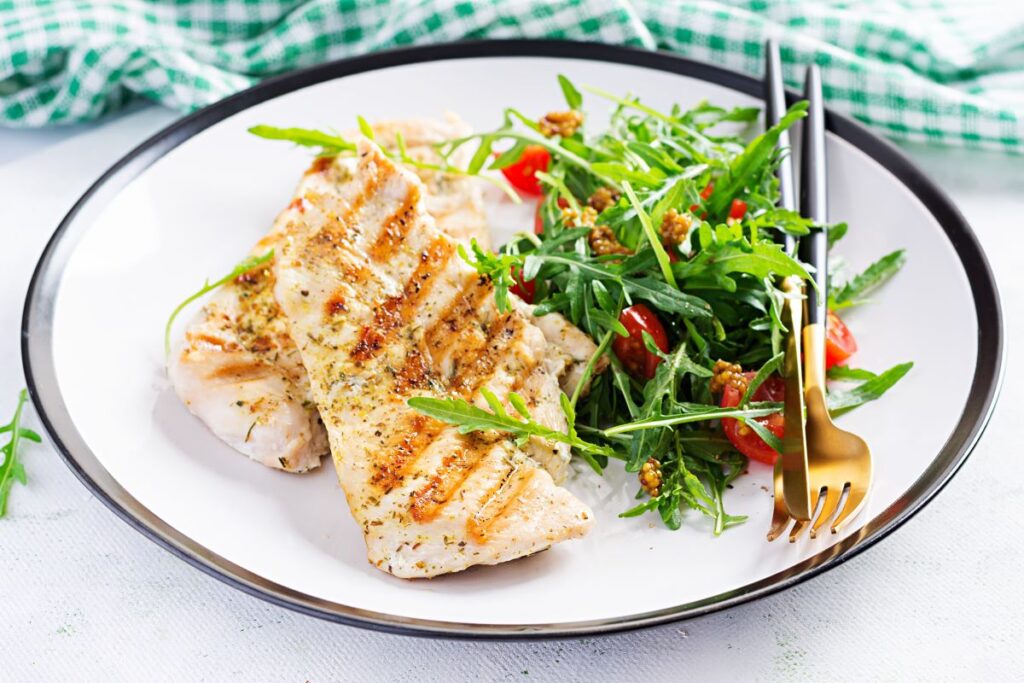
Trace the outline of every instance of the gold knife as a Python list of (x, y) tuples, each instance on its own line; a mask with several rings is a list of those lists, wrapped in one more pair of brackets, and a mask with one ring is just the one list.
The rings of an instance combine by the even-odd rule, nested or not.
[(785, 504), (792, 518), (809, 521), (812, 513), (806, 442), (806, 411), (802, 357), (803, 317), (804, 300), (803, 283), (799, 277), (791, 276), (782, 281), (782, 289), (785, 295), (782, 320), (788, 331), (786, 336), (782, 374), (785, 384), (783, 452), (777, 461), (776, 467), (781, 469)]

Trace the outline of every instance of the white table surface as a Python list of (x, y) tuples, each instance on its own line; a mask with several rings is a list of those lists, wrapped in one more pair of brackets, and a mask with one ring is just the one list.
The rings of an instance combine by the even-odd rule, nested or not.
[[(29, 486), (14, 485), (7, 518), (0, 522), (0, 680), (281, 680), (285, 681), (578, 680), (795, 680), (813, 676), (836, 680), (1006, 680), (1024, 674), (1024, 520), (1024, 455), (1018, 430), (1024, 396), (1024, 370), (1013, 348), (1024, 326), (1024, 274), (1019, 249), (1024, 249), (1024, 159), (917, 147), (907, 150), (952, 196), (979, 235), (994, 268), (1002, 294), (1009, 353), (1001, 401), (985, 436), (960, 473), (926, 509), (875, 548), (830, 572), (783, 593), (718, 614), (645, 631), (592, 638), (542, 642), (462, 642), (393, 636), (322, 622), (251, 598), (186, 565), (121, 522), (78, 482), (49, 445), (30, 445), (23, 451)], [(43, 131), (0, 131), (0, 418), (6, 419), (23, 380), (18, 342), (23, 298), (33, 266), (56, 224), (80, 193), (117, 158), (176, 116), (155, 106), (141, 107), (98, 124)], [(26, 424), (39, 427), (30, 410)]]

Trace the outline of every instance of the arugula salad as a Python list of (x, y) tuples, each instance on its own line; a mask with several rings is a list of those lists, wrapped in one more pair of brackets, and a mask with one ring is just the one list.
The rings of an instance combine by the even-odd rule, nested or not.
[[(408, 404), (426, 415), (459, 426), (461, 432), (499, 430), (521, 441), (537, 436), (566, 444), (598, 474), (618, 466), (637, 476), (637, 504), (619, 516), (658, 515), (667, 527), (678, 530), (688, 509), (711, 517), (715, 535), (745, 520), (725, 510), (725, 492), (753, 459), (771, 465), (782, 446), (784, 384), (778, 376), (785, 330), (781, 320), (781, 277), (809, 278), (808, 267), (782, 248), (778, 236), (827, 229), (830, 247), (841, 240), (848, 227), (842, 223), (820, 227), (793, 211), (781, 209), (775, 172), (783, 153), (776, 148), (781, 132), (805, 116), (806, 102), (795, 103), (776, 126), (749, 140), (744, 131), (760, 117), (758, 107), (722, 108), (707, 102), (661, 112), (630, 96), (618, 96), (590, 86), (581, 90), (614, 104), (609, 122), (589, 121), (580, 89), (562, 75), (558, 78), (567, 107), (536, 119), (514, 108), (505, 109), (500, 128), (437, 144), (443, 161), (468, 144), (476, 148), (467, 167), (441, 162), (430, 169), (479, 177), (502, 186), (515, 200), (537, 201), (535, 224), (493, 253), (474, 243), (459, 253), (483, 276), (494, 282), (497, 308), (507, 310), (513, 295), (534, 306), (534, 316), (558, 312), (591, 336), (598, 345), (574, 393), (560, 400), (570, 426), (564, 434), (535, 422), (521, 396), (509, 395), (510, 412), (493, 394), (483, 391), (487, 409), (460, 398), (412, 398)], [(902, 250), (884, 255), (863, 272), (843, 280), (841, 262), (834, 255), (830, 286), (827, 355), (830, 379), (840, 382), (829, 394), (829, 407), (836, 416), (882, 396), (912, 368), (909, 362), (876, 373), (846, 365), (858, 344), (838, 314), (867, 302), (870, 294), (899, 271), (906, 258)], [(352, 153), (355, 144), (329, 132), (256, 126), (252, 133), (315, 148), (323, 155)], [(385, 152), (403, 163), (425, 167), (407, 154), (399, 136), (396, 149)], [(370, 126), (360, 118), (362, 132), (372, 138)]]

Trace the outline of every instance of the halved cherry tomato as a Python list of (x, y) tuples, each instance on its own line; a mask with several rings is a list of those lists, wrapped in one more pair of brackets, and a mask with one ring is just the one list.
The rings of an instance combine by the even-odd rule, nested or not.
[(510, 166), (500, 169), (508, 181), (516, 188), (525, 193), (533, 195), (542, 195), (542, 189), (534, 174), (538, 171), (547, 171), (550, 164), (550, 155), (547, 149), (539, 145), (528, 145), (519, 160)]
[(858, 348), (855, 338), (840, 317), (829, 310), (827, 317), (826, 329), (825, 360), (826, 369), (844, 363)]
[(669, 349), (667, 334), (661, 322), (655, 314), (643, 304), (636, 304), (623, 310), (619, 317), (619, 321), (628, 332), (629, 337), (622, 337), (616, 334), (612, 343), (613, 351), (628, 371), (635, 376), (649, 380), (654, 377), (656, 368), (662, 359), (648, 351), (644, 343), (643, 332), (650, 334), (656, 346), (663, 352), (667, 353)]
[[(722, 426), (725, 434), (729, 440), (740, 452), (753, 460), (773, 465), (779, 454), (761, 439), (755, 432), (735, 418), (722, 418)], [(777, 375), (770, 375), (757, 389), (752, 396), (751, 401), (769, 401), (782, 402), (785, 398), (785, 382)], [(784, 417), (781, 412), (755, 419), (777, 437), (782, 438), (784, 434)], [(721, 407), (734, 407), (739, 405), (743, 395), (736, 387), (726, 386), (721, 399)], [(755, 372), (744, 373), (748, 381), (753, 379)]]
[(509, 292), (519, 296), (525, 303), (533, 303), (536, 292), (536, 282), (533, 280), (523, 281), (517, 268), (513, 267), (512, 274), (515, 284), (509, 288)]
[(737, 220), (742, 219), (747, 210), (747, 205), (745, 201), (738, 199), (733, 199), (729, 212), (728, 217)]

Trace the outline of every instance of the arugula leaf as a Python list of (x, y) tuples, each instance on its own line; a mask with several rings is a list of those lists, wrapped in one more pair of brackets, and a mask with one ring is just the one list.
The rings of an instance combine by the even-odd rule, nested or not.
[(580, 110), (582, 106), (582, 95), (565, 75), (559, 74), (557, 78), (563, 94), (570, 109), (576, 110)]
[(905, 264), (905, 250), (900, 249), (886, 255), (876, 261), (832, 294), (829, 298), (829, 309), (836, 310), (864, 303), (864, 297), (892, 278)]
[(749, 404), (750, 400), (757, 390), (769, 376), (778, 370), (781, 365), (784, 358), (784, 353), (780, 352), (763, 364), (749, 383), (738, 407), (743, 408)]
[[(588, 442), (573, 434), (563, 433), (540, 424), (526, 416), (521, 420), (509, 415), (493, 392), (483, 387), (481, 393), (491, 410), (486, 410), (461, 398), (450, 398), (444, 399), (422, 396), (408, 399), (407, 404), (412, 408), (432, 418), (457, 426), (462, 434), (474, 432), (495, 430), (509, 433), (521, 441), (534, 436), (567, 444), (583, 452), (615, 458), (619, 456), (613, 448)], [(511, 391), (509, 400), (518, 404), (525, 410), (525, 402), (518, 394), (514, 400)], [(561, 402), (564, 410), (569, 403), (566, 398)]]
[(27, 485), (27, 478), (24, 467), (19, 458), (20, 439), (26, 439), (37, 443), (41, 442), (41, 437), (35, 432), (29, 429), (21, 427), (21, 419), (24, 405), (28, 398), (27, 391), (23, 388), (19, 393), (14, 414), (10, 422), (0, 427), (0, 433), (10, 433), (9, 441), (0, 448), (0, 453), (3, 457), (3, 461), (0, 465), (0, 519), (6, 515), (7, 504), (11, 487), (15, 480), (23, 485)]
[(826, 227), (827, 235), (827, 239), (828, 247), (830, 248), (844, 237), (848, 229), (847, 223), (843, 222), (835, 224)]
[(841, 365), (837, 365), (827, 370), (827, 378), (840, 381), (861, 381), (874, 379), (878, 376), (870, 371), (862, 369), (856, 369)]
[(644, 300), (662, 310), (668, 311), (689, 318), (709, 318), (712, 314), (710, 307), (707, 303), (698, 297), (684, 293), (668, 284), (650, 277), (641, 278), (623, 278), (621, 283), (625, 292), (634, 298)]
[(674, 288), (678, 288), (670, 264), (669, 258), (653, 225), (649, 216), (644, 210), (631, 185), (627, 182), (622, 186), (639, 218), (650, 247), (654, 252), (663, 276), (668, 284)]
[(331, 156), (346, 152), (355, 152), (356, 144), (339, 136), (317, 130), (300, 128), (282, 128), (266, 125), (258, 125), (249, 128), (248, 132), (264, 139), (289, 141), (299, 146), (319, 148), (319, 155)]
[(173, 310), (166, 323), (164, 334), (164, 344), (165, 356), (170, 356), (170, 337), (174, 321), (181, 311), (194, 301), (240, 276), (268, 263), (274, 256), (275, 251), (271, 250), (260, 256), (248, 258), (238, 264), (226, 275), (212, 283), (206, 280), (201, 288), (183, 301)]
[(714, 216), (722, 216), (733, 199), (742, 195), (745, 188), (753, 186), (758, 176), (763, 175), (768, 169), (768, 161), (775, 154), (780, 135), (797, 121), (805, 117), (808, 106), (808, 101), (800, 101), (791, 106), (778, 123), (751, 141), (743, 152), (732, 160), (724, 179), (716, 184), (708, 205), (709, 213)]
[(912, 362), (899, 364), (872, 378), (867, 380), (853, 388), (843, 391), (833, 391), (828, 394), (828, 404), (830, 412), (834, 416), (842, 415), (865, 403), (878, 399), (908, 373), (913, 366)]

